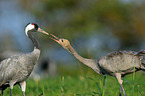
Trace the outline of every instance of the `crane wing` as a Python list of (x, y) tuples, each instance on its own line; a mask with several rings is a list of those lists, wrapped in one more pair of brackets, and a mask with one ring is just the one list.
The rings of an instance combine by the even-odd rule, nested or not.
[(11, 80), (11, 78), (19, 71), (17, 70), (18, 62), (17, 58), (19, 58), (17, 56), (12, 56), (14, 57), (8, 58), (4, 60), (0, 63), (0, 74), (1, 72), (0, 77), (0, 85), (2, 82), (2, 84), (6, 82), (7, 81)]
[(131, 51), (117, 51), (112, 53), (111, 53), (101, 58), (99, 62), (100, 67), (106, 71), (110, 72), (109, 73), (113, 72), (111, 73), (117, 72), (115, 73), (120, 72), (124, 72), (131, 71), (135, 68), (133, 67), (140, 68), (141, 64), (140, 58), (137, 56), (137, 52)]
[(33, 57), (29, 54), (23, 54), (21, 55), (15, 56), (8, 58), (4, 60), (0, 63), (0, 85), (10, 80), (12, 80), (12, 78), (16, 78), (19, 79), (23, 78), (28, 75), (28, 71), (32, 71), (33, 67), (34, 66), (30, 67), (32, 66), (30, 65), (35, 63), (33, 62), (37, 60), (34, 60), (30, 57)]
[(37, 55), (37, 51), (36, 53), (34, 52), (35, 53), (31, 52), (33, 53), (22, 54), (8, 58), (4, 60), (0, 63), (0, 85), (10, 80), (21, 81), (22, 81), (26, 80), (31, 73), (33, 69), (33, 68), (37, 61), (39, 56)]
[(145, 69), (145, 50), (142, 50), (137, 53), (137, 54), (139, 57), (141, 61), (141, 63), (144, 69)]

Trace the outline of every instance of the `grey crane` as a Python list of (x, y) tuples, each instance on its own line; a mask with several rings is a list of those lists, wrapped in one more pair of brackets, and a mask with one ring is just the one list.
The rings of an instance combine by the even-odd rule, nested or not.
[(43, 30), (39, 27), (38, 26), (37, 24), (33, 23), (28, 23), (25, 28), (25, 32), (27, 36), (31, 39), (34, 45), (34, 50), (32, 52), (18, 55), (13, 56), (4, 60), (0, 63), (0, 90), (2, 90), (2, 94), (3, 94), (3, 90), (7, 88), (9, 85), (10, 87), (11, 92), (10, 95), (12, 96), (12, 92), (13, 88), (14, 85), (19, 84), (23, 93), (23, 96), (25, 96), (26, 82), (27, 79), (31, 73), (33, 69), (33, 68), (37, 61), (39, 57), (40, 53), (39, 44), (37, 40), (33, 37), (32, 32), (39, 32), (49, 35), (48, 33)]
[[(96, 73), (104, 75), (108, 74), (109, 75), (116, 77), (116, 78), (120, 85), (120, 91), (119, 96), (121, 96), (121, 91), (123, 91), (124, 96), (126, 96), (125, 91), (122, 84), (123, 82), (124, 81), (120, 78), (130, 73), (133, 73), (135, 71), (144, 70), (145, 70), (145, 51), (136, 52), (132, 51), (116, 51), (105, 56), (104, 56), (97, 60), (95, 59), (87, 59), (82, 57), (74, 50), (70, 44), (70, 42), (66, 39), (60, 39), (52, 34), (50, 35), (54, 37), (55, 38), (49, 37), (53, 40), (60, 44), (63, 48), (67, 50), (72, 54), (81, 62), (85, 65), (93, 69)], [(134, 69), (135, 67), (135, 70)]]

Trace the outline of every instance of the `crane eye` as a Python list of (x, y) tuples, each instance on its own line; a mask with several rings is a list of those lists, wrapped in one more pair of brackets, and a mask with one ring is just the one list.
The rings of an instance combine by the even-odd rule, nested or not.
[(62, 41), (63, 43), (63, 40)]
[(34, 23), (32, 23), (32, 24), (37, 31), (38, 29), (38, 25)]

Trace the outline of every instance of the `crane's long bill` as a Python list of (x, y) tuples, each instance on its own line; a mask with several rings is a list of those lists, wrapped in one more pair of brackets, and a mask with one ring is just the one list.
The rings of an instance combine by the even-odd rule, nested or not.
[(44, 34), (48, 35), (50, 34), (40, 28), (38, 28), (38, 32), (40, 32)]
[(52, 34), (49, 34), (55, 38), (49, 37), (49, 38), (57, 42), (59, 42), (59, 38)]

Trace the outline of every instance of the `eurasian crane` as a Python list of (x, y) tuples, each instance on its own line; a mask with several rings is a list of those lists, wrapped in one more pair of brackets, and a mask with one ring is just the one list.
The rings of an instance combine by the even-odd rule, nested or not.
[(23, 93), (23, 96), (25, 96), (26, 82), (26, 81), (31, 73), (33, 69), (33, 68), (37, 61), (39, 57), (40, 53), (39, 44), (37, 40), (33, 37), (32, 32), (39, 32), (49, 35), (49, 34), (40, 28), (39, 28), (37, 24), (33, 23), (28, 23), (25, 28), (25, 33), (32, 41), (34, 45), (34, 50), (32, 52), (18, 55), (14, 56), (11, 57), (4, 60), (0, 63), (0, 90), (2, 90), (2, 94), (3, 94), (3, 90), (7, 88), (6, 87), (10, 86), (11, 91), (10, 95), (12, 96), (12, 92), (13, 88), (14, 85), (19, 84)]

